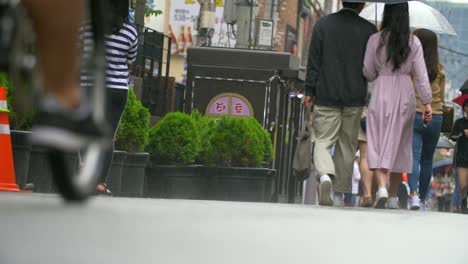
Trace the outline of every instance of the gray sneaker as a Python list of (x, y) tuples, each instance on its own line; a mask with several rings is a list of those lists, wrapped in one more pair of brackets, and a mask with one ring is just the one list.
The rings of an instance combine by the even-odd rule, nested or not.
[(332, 184), (331, 180), (326, 180), (328, 181), (324, 181), (319, 184), (319, 205), (326, 206), (333, 206), (332, 191)]

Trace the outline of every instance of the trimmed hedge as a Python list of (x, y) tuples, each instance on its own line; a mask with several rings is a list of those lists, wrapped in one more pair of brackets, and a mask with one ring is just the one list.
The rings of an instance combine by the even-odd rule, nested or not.
[(195, 120), (189, 115), (178, 112), (168, 113), (157, 125), (150, 129), (150, 142), (146, 150), (151, 154), (152, 161), (157, 164), (170, 165), (187, 165), (194, 164), (202, 149), (200, 130)]
[(129, 95), (126, 108), (121, 120), (116, 137), (115, 145), (116, 149), (134, 153), (143, 152), (149, 141), (149, 134), (150, 112), (137, 99), (133, 89), (129, 88)]
[(211, 144), (209, 154), (210, 160), (210, 164), (221, 166), (246, 167), (261, 167), (266, 163), (271, 161), (272, 156), (272, 147), (271, 140), (268, 134), (254, 118), (244, 118), (223, 116), (219, 121), (218, 125), (211, 139)]
[(215, 120), (202, 115), (198, 110), (192, 111), (192, 118), (195, 122), (200, 134), (201, 140), (201, 149), (199, 154), (196, 159), (196, 163), (201, 164), (205, 164), (209, 162), (209, 153), (211, 145), (211, 139), (216, 129), (217, 125)]
[(234, 117), (224, 116), (217, 120), (201, 115), (199, 111), (195, 110), (191, 116), (181, 112), (170, 113), (165, 117), (154, 127), (150, 131), (150, 142), (147, 148), (154, 163), (164, 165), (180, 165), (182, 166), (196, 164), (215, 166), (240, 167), (262, 167), (267, 165), (273, 160), (273, 146), (269, 134), (260, 124), (255, 118)]

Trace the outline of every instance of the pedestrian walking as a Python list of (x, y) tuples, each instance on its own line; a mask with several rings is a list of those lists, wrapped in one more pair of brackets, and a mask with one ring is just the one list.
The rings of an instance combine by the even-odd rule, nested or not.
[[(416, 101), (411, 73), (425, 110), (423, 118), (428, 125), (431, 120), (432, 111), (431, 106), (432, 96), (421, 43), (417, 37), (410, 35), (408, 3), (386, 4), (385, 6), (381, 31), (371, 36), (368, 42), (363, 71), (368, 81), (374, 83), (373, 92), (367, 117), (368, 156), (369, 168), (375, 170), (378, 186), (374, 207), (399, 209), (397, 194), (402, 178), (402, 173), (412, 171), (412, 148), (413, 128), (416, 105)], [(387, 173), (390, 173), (390, 189), (387, 191)]]
[(468, 99), (466, 99), (463, 104), (463, 112), (464, 116), (456, 121), (454, 125), (453, 131), (451, 137), (452, 140), (456, 141), (456, 153), (455, 160), (457, 168), (458, 180), (458, 187), (459, 195), (462, 200), (461, 209), (462, 213), (468, 213), (467, 197), (468, 195)]
[[(357, 140), (362, 109), (366, 103), (367, 91), (367, 83), (361, 72), (368, 38), (376, 31), (376, 27), (358, 15), (366, 5), (362, 3), (352, 3), (343, 1), (344, 8), (338, 12), (324, 17), (318, 20), (314, 28), (310, 50), (306, 82), (305, 103), (309, 108), (314, 104), (314, 113), (313, 128), (316, 138), (313, 158), (318, 172), (319, 190), (319, 205), (333, 206), (332, 190), (341, 193), (351, 193), (351, 181), (355, 153), (357, 149)], [(330, 153), (331, 147), (336, 144), (336, 148), (333, 157)], [(344, 204), (342, 195), (340, 203)]]
[[(138, 47), (138, 33), (135, 25), (130, 22), (129, 15), (129, 0), (114, 0), (112, 3), (112, 10), (108, 11), (113, 13), (113, 20), (111, 24), (114, 32), (106, 37), (106, 57), (107, 63), (106, 74), (107, 98), (108, 102), (106, 112), (106, 118), (115, 136), (122, 116), (125, 109), (128, 97), (129, 69), (128, 65), (135, 61)], [(102, 175), (95, 191), (99, 194), (111, 195), (111, 191), (107, 189), (106, 184), (108, 171), (110, 168), (113, 156), (114, 147), (112, 144), (106, 151), (106, 157), (103, 163), (104, 168), (107, 168), (107, 172)], [(91, 32), (85, 32), (84, 35), (85, 49), (86, 47), (86, 40), (92, 38)], [(83, 86), (87, 86), (87, 74), (82, 74), (82, 80)]]
[(432, 91), (432, 99), (431, 107), (433, 112), (431, 125), (424, 125), (423, 114), (425, 110), (418, 93), (416, 93), (416, 114), (414, 122), (413, 139), (412, 141), (413, 161), (412, 173), (408, 174), (411, 195), (410, 208), (413, 210), (418, 210), (424, 206), (428, 188), (431, 180), (432, 174), (433, 157), (438, 143), (441, 131), (443, 119), (443, 107), (445, 100), (445, 74), (443, 65), (439, 61), (437, 35), (432, 31), (425, 29), (418, 29), (413, 33), (421, 42), (423, 50), (426, 67)]

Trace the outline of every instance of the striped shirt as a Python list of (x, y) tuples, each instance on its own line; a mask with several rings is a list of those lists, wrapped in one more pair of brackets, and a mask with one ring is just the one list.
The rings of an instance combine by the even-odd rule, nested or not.
[[(128, 65), (134, 62), (137, 56), (138, 44), (138, 34), (135, 25), (128, 23), (124, 23), (120, 31), (114, 34), (106, 36), (106, 59), (107, 63), (106, 70), (106, 84), (107, 88), (122, 89), (128, 89), (129, 77), (129, 70)], [(83, 35), (84, 47), (84, 56), (86, 56), (86, 52), (91, 50), (92, 40), (92, 34), (90, 31), (86, 31)], [(83, 73), (81, 76), (82, 86), (92, 86), (91, 79), (87, 74)]]

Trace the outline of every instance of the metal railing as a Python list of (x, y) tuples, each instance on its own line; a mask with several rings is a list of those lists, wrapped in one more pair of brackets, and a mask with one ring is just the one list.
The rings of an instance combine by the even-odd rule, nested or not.
[[(167, 98), (167, 94), (169, 83), (169, 78), (171, 46), (171, 38), (162, 33), (140, 25), (137, 25), (139, 34), (139, 44), (137, 58), (131, 67), (133, 76), (142, 78), (142, 104), (149, 109), (152, 115), (164, 115), (167, 111), (167, 100), (160, 100), (160, 97)], [(161, 101), (161, 105), (157, 103)]]

